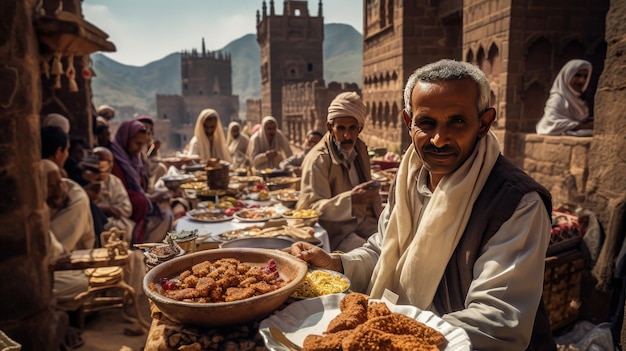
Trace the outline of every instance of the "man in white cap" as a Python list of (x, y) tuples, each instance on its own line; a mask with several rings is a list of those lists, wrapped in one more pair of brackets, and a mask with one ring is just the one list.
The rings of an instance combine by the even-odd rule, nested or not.
[(366, 144), (358, 137), (363, 128), (366, 109), (359, 95), (354, 92), (346, 92), (338, 95), (329, 105), (327, 119), (327, 132), (319, 143), (309, 151), (302, 164), (301, 195), (296, 208), (312, 208), (321, 212), (319, 223), (328, 232), (332, 250), (348, 251), (363, 244), (369, 236), (377, 231), (377, 220), (383, 209), (377, 183), (371, 180), (370, 162)]

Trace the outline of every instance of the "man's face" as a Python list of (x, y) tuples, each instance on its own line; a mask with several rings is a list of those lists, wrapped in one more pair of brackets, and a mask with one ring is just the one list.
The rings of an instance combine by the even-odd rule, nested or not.
[(129, 141), (127, 146), (127, 150), (126, 150), (129, 154), (134, 155), (138, 154), (148, 142), (148, 135), (145, 133), (136, 133)]
[(47, 174), (47, 196), (46, 201), (49, 207), (56, 209), (59, 209), (64, 207), (67, 201), (67, 186), (62, 180), (60, 172), (56, 171), (52, 171)]
[(277, 124), (272, 121), (268, 122), (267, 122), (264, 128), (264, 132), (267, 137), (269, 140), (273, 140), (277, 132)]
[(580, 94), (581, 93), (583, 92), (583, 89), (588, 79), (589, 74), (589, 70), (587, 69), (579, 69), (571, 79), (569, 83), (573, 90)]
[(477, 85), (469, 79), (426, 83), (418, 82), (411, 95), (412, 121), (405, 110), (403, 116), (410, 129), (409, 133), (415, 148), (425, 167), (429, 171), (431, 180), (437, 183), (444, 176), (452, 173), (464, 163), (473, 151), (479, 138), (486, 134), (495, 116), (495, 110), (489, 109), (479, 117), (477, 109)]
[(64, 168), (63, 167), (66, 161), (69, 157), (69, 139), (64, 149), (58, 148), (56, 153), (55, 154), (55, 158), (54, 160), (60, 168)]
[(154, 130), (153, 125), (147, 122), (141, 121), (141, 123), (145, 126), (146, 130), (147, 139), (146, 140), (146, 145), (147, 145), (152, 142), (152, 139)]
[(110, 131), (107, 127), (106, 129), (101, 132), (101, 133), (97, 135), (97, 144), (100, 146), (106, 146), (110, 143), (111, 133), (110, 135)]
[(204, 132), (207, 137), (212, 137), (217, 127), (217, 119), (215, 118), (209, 118), (204, 121), (203, 126)]
[(99, 161), (98, 166), (99, 170), (101, 174), (107, 175), (111, 172), (114, 160), (113, 157), (114, 156), (110, 153), (103, 152), (98, 154)]
[(76, 144), (72, 149), (72, 153), (71, 155), (74, 159), (78, 161), (82, 161), (84, 157), (85, 150), (82, 144)]
[(332, 134), (336, 142), (340, 144), (343, 150), (348, 152), (352, 150), (360, 133), (361, 129), (357, 119), (353, 117), (339, 117), (332, 120), (332, 124), (327, 122), (327, 128)]
[(322, 138), (317, 135), (313, 134), (309, 134), (307, 137), (307, 138), (305, 146), (305, 150), (307, 151), (314, 147), (321, 139)]
[(235, 139), (239, 136), (240, 132), (240, 130), (238, 126), (235, 126), (231, 128), (231, 135), (233, 139)]

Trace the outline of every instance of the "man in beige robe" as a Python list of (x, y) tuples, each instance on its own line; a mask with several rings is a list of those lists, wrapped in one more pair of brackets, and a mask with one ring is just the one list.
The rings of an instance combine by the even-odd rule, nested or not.
[[(59, 167), (52, 161), (45, 158), (42, 162), (43, 171), (47, 180), (47, 196), (46, 201), (50, 210), (50, 239), (49, 254), (53, 260), (58, 257), (77, 249), (86, 249), (93, 248), (95, 240), (88, 197), (79, 185), (68, 179), (62, 178)], [(63, 309), (72, 310), (78, 307), (78, 303), (74, 302), (74, 297), (88, 288), (88, 279), (82, 270), (54, 271), (54, 280), (53, 293)]]
[(366, 109), (359, 95), (353, 92), (346, 92), (338, 95), (331, 103), (328, 109), (327, 124), (327, 132), (320, 142), (316, 144), (306, 156), (302, 165), (301, 196), (296, 208), (311, 208), (321, 211), (319, 223), (328, 232), (332, 250), (347, 251), (360, 246), (377, 230), (377, 220), (383, 208), (377, 184), (371, 180), (370, 161), (365, 143), (358, 137), (363, 127)]

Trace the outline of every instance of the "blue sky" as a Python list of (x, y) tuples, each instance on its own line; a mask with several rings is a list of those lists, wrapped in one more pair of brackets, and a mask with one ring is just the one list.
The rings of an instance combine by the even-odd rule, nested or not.
[[(201, 42), (204, 37), (207, 50), (219, 50), (232, 41), (244, 35), (256, 32), (256, 11), (261, 10), (263, 0), (83, 0), (83, 14), (85, 19), (107, 33), (110, 41), (116, 45), (117, 52), (104, 54), (121, 63), (134, 66), (141, 66), (160, 59), (174, 52), (201, 48)], [(358, 32), (362, 33), (362, 16), (363, 0), (323, 0), (323, 13), (325, 23), (345, 23), (353, 26)], [(308, 0), (308, 7), (310, 15), (317, 15), (318, 0)], [(274, 0), (276, 13), (283, 14), (283, 0)]]

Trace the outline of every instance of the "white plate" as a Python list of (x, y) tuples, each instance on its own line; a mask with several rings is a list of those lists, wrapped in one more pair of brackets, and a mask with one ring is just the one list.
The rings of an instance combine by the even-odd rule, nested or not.
[[(235, 213), (234, 212), (234, 217), (240, 221), (245, 222), (262, 222), (281, 217), (280, 213), (277, 212), (276, 209), (267, 207), (261, 207), (257, 208), (249, 208), (243, 209)], [(249, 218), (243, 215), (248, 212), (254, 212), (261, 215), (254, 218)], [(268, 215), (271, 210), (272, 214)]]
[[(283, 344), (273, 338), (269, 332), (268, 327), (276, 327), (284, 332), (288, 339), (301, 346), (305, 337), (311, 334), (322, 335), (331, 320), (340, 313), (339, 303), (346, 294), (333, 294), (316, 298), (301, 300), (293, 303), (282, 310), (276, 312), (261, 322), (259, 330), (265, 341), (266, 347), (272, 351), (290, 351)], [(423, 311), (414, 306), (406, 305), (394, 305), (387, 303), (392, 312), (404, 314), (433, 328), (444, 334), (448, 342), (444, 351), (472, 351), (471, 343), (467, 334), (463, 329), (452, 325), (428, 311)]]
[(215, 213), (214, 218), (208, 217), (197, 217), (198, 215), (209, 214), (214, 213), (210, 210), (206, 209), (198, 209), (196, 210), (191, 210), (186, 213), (186, 217), (194, 221), (213, 223), (216, 222), (222, 222), (230, 220), (234, 217), (232, 216), (226, 216), (221, 210), (220, 214)]

